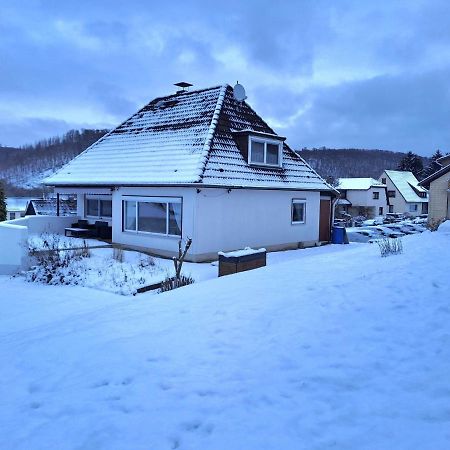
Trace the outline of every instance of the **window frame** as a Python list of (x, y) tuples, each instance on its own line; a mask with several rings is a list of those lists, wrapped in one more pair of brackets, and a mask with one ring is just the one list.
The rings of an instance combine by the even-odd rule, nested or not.
[[(278, 168), (282, 168), (282, 156), (283, 142), (278, 140), (249, 135), (248, 138), (248, 164), (254, 166), (273, 167)], [(264, 162), (252, 162), (252, 142), (256, 142), (264, 144)], [(276, 145), (278, 148), (278, 164), (267, 163), (267, 144)]]
[(378, 191), (373, 191), (373, 200), (379, 200), (380, 198), (380, 192)]
[[(166, 237), (172, 237), (180, 239), (183, 235), (183, 197), (171, 196), (162, 196), (158, 197), (152, 196), (133, 196), (122, 196), (122, 232), (126, 233), (161, 236)], [(139, 203), (161, 203), (166, 204), (166, 233), (161, 233), (154, 231), (145, 231), (139, 230)], [(169, 234), (169, 225), (170, 221), (169, 219), (170, 213), (169, 208), (169, 204), (180, 204), (181, 210), (181, 215), (180, 234)], [(135, 229), (127, 229), (125, 226), (125, 215), (126, 209), (125, 202), (136, 202), (135, 221)]]
[(394, 190), (387, 190), (387, 197), (390, 198), (396, 198), (396, 191)]
[[(306, 208), (307, 200), (303, 198), (292, 198), (291, 203), (291, 225), (301, 225), (306, 223)], [(294, 221), (294, 204), (303, 204), (303, 220), (301, 221)]]
[[(85, 194), (84, 203), (84, 217), (92, 219), (100, 219), (112, 221), (112, 195), (90, 194)], [(87, 213), (87, 204), (88, 200), (97, 200), (98, 215), (91, 215)], [(111, 216), (105, 216), (101, 215), (102, 210), (101, 205), (101, 200), (111, 202)]]
[(418, 204), (416, 203), (410, 203), (409, 206), (409, 212), (413, 213), (418, 212)]

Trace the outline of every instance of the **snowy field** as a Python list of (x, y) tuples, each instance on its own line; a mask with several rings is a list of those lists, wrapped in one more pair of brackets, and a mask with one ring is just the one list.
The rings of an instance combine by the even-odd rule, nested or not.
[(409, 449), (449, 450), (450, 446), (450, 226), (448, 230), (404, 237), (404, 254), (381, 259), (377, 245), (355, 244), (271, 254), (268, 267), (219, 279), (212, 279), (161, 295), (122, 296), (88, 288), (27, 283), (21, 278), (0, 277), (1, 306), (0, 323), (0, 396), (0, 449), (7, 449), (228, 450)]

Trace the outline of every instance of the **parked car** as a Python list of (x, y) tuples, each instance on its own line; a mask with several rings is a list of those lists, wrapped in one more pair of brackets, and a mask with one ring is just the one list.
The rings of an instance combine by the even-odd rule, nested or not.
[(395, 213), (387, 213), (383, 221), (383, 223), (397, 223), (401, 221), (405, 218), (403, 214)]
[(348, 228), (346, 231), (349, 242), (366, 243), (372, 243), (381, 238), (380, 237), (379, 234), (369, 230), (360, 228), (356, 228)]
[(363, 228), (374, 232), (378, 232), (378, 234), (382, 237), (396, 238), (404, 236), (405, 234), (399, 231), (393, 230), (385, 226), (377, 225), (378, 226), (373, 226), (365, 227)]

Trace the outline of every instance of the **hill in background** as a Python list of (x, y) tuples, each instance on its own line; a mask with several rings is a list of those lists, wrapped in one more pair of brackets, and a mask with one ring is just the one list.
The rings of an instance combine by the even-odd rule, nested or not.
[[(41, 183), (44, 178), (50, 175), (107, 133), (106, 129), (85, 129), (81, 130), (72, 130), (61, 137), (55, 137), (20, 148), (0, 147), (0, 177), (5, 185), (6, 195), (11, 196), (33, 196), (42, 195), (44, 189)], [(332, 149), (323, 147), (310, 149), (305, 148), (297, 152), (322, 176), (330, 180), (342, 177), (369, 177), (378, 178), (384, 169), (396, 169), (400, 161), (406, 153), (382, 150), (350, 149)], [(425, 167), (429, 162), (429, 158), (422, 158)]]
[(21, 148), (0, 147), (0, 179), (4, 180), (6, 194), (10, 196), (30, 196), (41, 195), (43, 191), (41, 183), (43, 178), (50, 175), (106, 134), (110, 130), (84, 129), (82, 130), (72, 130), (61, 137), (55, 137), (37, 142), (36, 144), (25, 146)]
[[(297, 152), (307, 163), (323, 177), (332, 179), (352, 177), (372, 177), (377, 179), (385, 169), (395, 170), (399, 163), (406, 153), (374, 149), (375, 150), (359, 149), (333, 149), (324, 147), (319, 149), (314, 148), (310, 149), (305, 148)], [(429, 163), (429, 158), (421, 157), (425, 168)]]

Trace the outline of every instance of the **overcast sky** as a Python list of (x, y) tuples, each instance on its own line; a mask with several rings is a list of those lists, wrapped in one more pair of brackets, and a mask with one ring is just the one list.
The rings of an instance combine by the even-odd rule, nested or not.
[(0, 144), (17, 146), (62, 133), (72, 128), (114, 127), (156, 96), (174, 93), (174, 82), (185, 80), (200, 88), (239, 81), (247, 90), (248, 102), (279, 133), (288, 137), (288, 142), (295, 148), (319, 146), (338, 147), (378, 148), (402, 151), (411, 150), (427, 156), (438, 149), (450, 152), (450, 1), (341, 0), (275, 1), (206, 1), (188, 2), (133, 0), (0, 0)]

